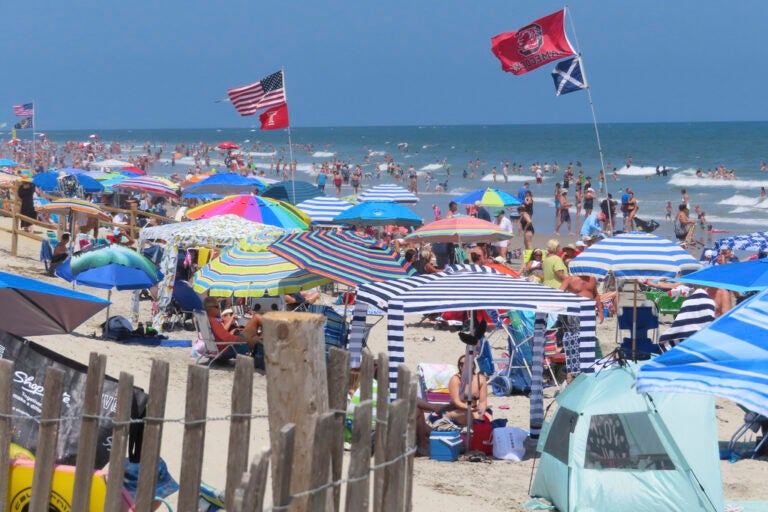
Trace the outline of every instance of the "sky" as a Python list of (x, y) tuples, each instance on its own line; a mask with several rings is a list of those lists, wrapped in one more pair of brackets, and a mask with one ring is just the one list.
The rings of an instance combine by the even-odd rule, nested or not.
[[(565, 6), (551, 1), (389, 0), (385, 2), (281, 0), (277, 2), (176, 0), (133, 0), (129, 2), (29, 0), (25, 2), (6, 2), (0, 11), (5, 22), (0, 35), (2, 74), (0, 81), (0, 122), (15, 123), (11, 105), (35, 100), (37, 129), (236, 128), (258, 125), (258, 117), (240, 117), (230, 104), (213, 102), (226, 96), (226, 88), (248, 84), (284, 67), (292, 126), (345, 126), (588, 123), (592, 120), (586, 92), (555, 97), (550, 64), (521, 76), (504, 73), (489, 48), (492, 35), (515, 30)], [(765, 92), (768, 76), (765, 21), (768, 17), (768, 1), (742, 0), (727, 3), (710, 0), (646, 0), (639, 2), (608, 0), (576, 0), (567, 6), (576, 31), (567, 23), (568, 38), (581, 52), (599, 123), (642, 122), (767, 121)]]

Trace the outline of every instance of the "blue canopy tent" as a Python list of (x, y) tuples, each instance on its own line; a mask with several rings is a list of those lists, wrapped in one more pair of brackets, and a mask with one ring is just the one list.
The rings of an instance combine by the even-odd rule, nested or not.
[[(61, 173), (58, 171), (48, 171), (36, 174), (33, 178), (33, 184), (45, 192), (54, 192), (59, 190), (59, 184), (58, 180)], [(85, 174), (75, 174), (74, 176), (79, 186), (87, 193), (101, 193), (104, 189), (103, 185), (93, 178)]]
[(284, 181), (270, 185), (262, 191), (261, 196), (286, 202), (295, 205), (311, 199), (323, 196), (323, 192), (315, 185), (311, 183), (303, 181)]

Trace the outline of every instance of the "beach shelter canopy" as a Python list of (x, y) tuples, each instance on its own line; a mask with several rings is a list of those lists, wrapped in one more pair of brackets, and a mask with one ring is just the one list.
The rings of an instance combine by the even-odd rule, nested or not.
[(642, 366), (637, 379), (638, 390), (645, 392), (678, 392), (711, 394), (727, 398), (752, 411), (768, 416), (768, 290), (761, 292), (720, 317), (705, 328), (700, 330), (671, 350)]
[(143, 176), (147, 175), (146, 171), (140, 168), (133, 166), (122, 167), (122, 168), (118, 169), (118, 172), (123, 174), (129, 177), (139, 176)]
[(714, 402), (713, 397), (672, 393), (637, 394), (633, 388), (637, 366), (630, 364), (578, 376), (556, 399), (558, 409), (544, 427), (537, 448), (541, 456), (530, 495), (549, 499), (559, 512), (609, 510), (720, 511), (724, 509)]
[(398, 203), (383, 201), (370, 201), (370, 200), (353, 206), (338, 215), (333, 219), (334, 223), (354, 225), (369, 226), (395, 225), (402, 226), (420, 226), (424, 223), (421, 218), (408, 208)]
[(458, 243), (481, 242), (492, 242), (511, 239), (515, 236), (503, 230), (494, 224), (478, 218), (466, 216), (456, 216), (428, 223), (407, 236), (405, 239), (416, 243), (431, 242), (447, 242)]
[(129, 178), (119, 183), (112, 185), (113, 189), (138, 191), (145, 192), (154, 196), (161, 196), (178, 198), (176, 191), (164, 181), (153, 177), (143, 176), (133, 178)]
[(227, 141), (220, 143), (217, 147), (218, 149), (225, 150), (230, 150), (239, 149), (239, 145), (233, 142), (229, 141)]
[(299, 232), (288, 234), (278, 239), (268, 247), (269, 251), (280, 256), (306, 270), (350, 286), (357, 286), (364, 283), (414, 276), (415, 271), (400, 254), (371, 238), (357, 236), (352, 233), (332, 230), (315, 231)]
[[(36, 174), (33, 178), (33, 183), (42, 190), (49, 193), (60, 190), (58, 180), (60, 173), (56, 171), (48, 171)], [(74, 175), (79, 187), (80, 185), (86, 193), (102, 193), (105, 187), (95, 179), (85, 174)]]
[(366, 190), (357, 197), (358, 202), (373, 201), (383, 201), (400, 203), (405, 204), (416, 204), (419, 200), (418, 196), (399, 186), (392, 184), (377, 185)]
[(715, 243), (715, 248), (718, 252), (720, 248), (727, 248), (733, 250), (758, 251), (765, 251), (768, 247), (768, 231), (764, 231), (760, 232), (757, 232), (718, 239)]
[(295, 293), (328, 283), (328, 279), (303, 269), (281, 257), (269, 252), (251, 252), (242, 250), (238, 247), (233, 247), (226, 250), (219, 256), (197, 271), (194, 275), (192, 283), (195, 291), (199, 293), (209, 292), (210, 296), (261, 297), (266, 295), (275, 297), (285, 294)]
[(331, 223), (335, 217), (351, 207), (351, 203), (334, 197), (320, 196), (300, 202), (295, 206), (308, 215), (313, 223)]
[(248, 195), (235, 195), (207, 203), (189, 210), (186, 215), (191, 219), (204, 219), (226, 214), (236, 215), (248, 220), (288, 229), (308, 229), (311, 220), (306, 215), (291, 204), (268, 198)]
[(322, 191), (314, 184), (304, 181), (283, 181), (270, 185), (262, 191), (261, 196), (279, 200), (285, 202), (295, 205), (317, 197), (324, 196)]
[(691, 336), (711, 323), (715, 318), (715, 302), (704, 289), (697, 289), (686, 298), (682, 305), (671, 326), (659, 337), (659, 344), (669, 344), (673, 346)]
[(70, 333), (79, 325), (96, 313), (109, 305), (109, 301), (90, 295), (49, 284), (45, 282), (0, 271), (0, 297), (3, 303), (2, 315), (0, 315), (0, 329), (10, 332), (19, 336), (29, 336)]
[(469, 265), (459, 265), (440, 273), (420, 275), (409, 278), (364, 284), (359, 287), (355, 306), (349, 347), (353, 366), (359, 365), (362, 343), (362, 333), (368, 304), (386, 311), (388, 323), (388, 337), (390, 394), (394, 398), (397, 387), (397, 367), (404, 362), (404, 315), (483, 309), (508, 309), (536, 311), (533, 353), (533, 373), (531, 399), (531, 432), (536, 436), (543, 421), (543, 393), (542, 378), (544, 335), (547, 313), (554, 312), (580, 316), (580, 336), (575, 346), (566, 346), (570, 373), (592, 372), (595, 355), (595, 302), (577, 295), (500, 273), (488, 267)]
[(221, 198), (235, 194), (250, 193), (255, 189), (262, 190), (265, 186), (263, 182), (256, 178), (252, 177), (244, 176), (234, 173), (216, 173), (202, 180), (183, 189), (182, 193), (184, 197), (214, 197)]
[(768, 288), (768, 258), (719, 265), (707, 266), (697, 271), (672, 280), (672, 281), (699, 286), (721, 288), (739, 293), (744, 293), (763, 290)]
[(522, 204), (518, 198), (506, 192), (493, 188), (482, 188), (460, 195), (452, 200), (459, 204), (474, 204), (478, 202), (485, 207), (494, 207), (501, 208), (509, 206), (517, 206)]
[(111, 217), (106, 213), (100, 209), (94, 204), (87, 201), (75, 199), (57, 199), (40, 206), (36, 210), (51, 214), (68, 215), (74, 212), (80, 213), (99, 218), (106, 221), (111, 221)]

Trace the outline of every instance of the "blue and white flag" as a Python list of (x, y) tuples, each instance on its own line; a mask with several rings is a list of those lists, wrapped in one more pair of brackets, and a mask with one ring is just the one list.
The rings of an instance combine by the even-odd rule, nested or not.
[(568, 58), (557, 63), (555, 68), (552, 73), (556, 89), (557, 96), (588, 88), (586, 81), (583, 76), (579, 57)]

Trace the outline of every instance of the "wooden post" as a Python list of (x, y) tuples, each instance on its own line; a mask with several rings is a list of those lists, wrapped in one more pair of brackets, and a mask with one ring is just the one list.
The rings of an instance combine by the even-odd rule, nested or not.
[(403, 511), (405, 458), (401, 458), (394, 462), (405, 450), (405, 439), (408, 409), (408, 402), (403, 399), (397, 399), (390, 406), (388, 430), (386, 445), (381, 447), (377, 446), (377, 451), (382, 447), (386, 453), (386, 460), (389, 464), (384, 468), (383, 505), (383, 510), (390, 511)]
[(75, 480), (73, 488), (72, 510), (88, 510), (90, 505), (90, 498), (95, 461), (99, 426), (99, 418), (102, 407), (102, 389), (106, 363), (106, 356), (91, 352), (89, 358), (89, 364), (83, 406), (75, 476)]
[[(270, 312), (264, 315), (263, 329), (269, 415), (269, 425), (271, 445), (277, 445), (281, 428), (288, 423), (294, 423), (296, 427), (295, 452), (301, 455), (300, 462), (294, 466), (291, 488), (292, 495), (309, 489), (311, 460), (315, 436), (315, 416), (328, 410), (328, 399), (323, 328), (325, 321), (325, 316), (307, 313), (283, 312)], [(290, 510), (299, 511), (306, 510), (307, 498), (292, 500)], [(272, 475), (273, 487), (279, 479), (275, 472), (277, 453), (272, 453)]]
[(287, 507), (291, 501), (291, 496), (290, 491), (293, 461), (294, 457), (295, 433), (295, 425), (290, 423), (283, 426), (280, 431), (280, 438), (276, 449), (278, 452), (276, 466), (273, 473), (277, 475), (277, 481), (273, 482), (273, 504), (275, 508), (282, 507)]
[[(270, 449), (265, 449), (256, 454), (250, 468), (250, 471), (244, 474), (242, 481), (241, 488), (243, 492), (242, 505), (242, 512), (262, 512), (263, 510), (268, 468), (270, 457)], [(247, 481), (244, 475), (248, 475)]]
[(138, 203), (134, 200), (129, 200), (128, 203), (130, 208), (129, 221), (129, 233), (132, 238), (137, 238), (137, 229), (136, 231), (137, 217)]
[(130, 419), (133, 396), (133, 375), (121, 371), (118, 384), (117, 407), (115, 418), (115, 425), (113, 430), (105, 504), (105, 512), (120, 512), (122, 508), (122, 500), (123, 478), (126, 460), (126, 455), (130, 425), (127, 423)]
[(50, 366), (46, 371), (44, 386), (44, 393), (42, 406), (41, 421), (39, 428), (35, 463), (29, 508), (29, 512), (48, 512), (56, 454), (57, 439), (62, 406), (63, 371)]
[(209, 383), (209, 371), (207, 367), (193, 365), (189, 365), (187, 378), (185, 420), (178, 502), (178, 510), (195, 510), (198, 506), (205, 438), (208, 391)]
[(349, 481), (346, 491), (346, 511), (353, 512), (362, 510), (369, 511), (369, 495), (370, 481), (369, 474), (371, 454), (371, 442), (372, 400), (361, 401), (355, 410), (352, 429), (350, 462), (348, 472)]
[(150, 377), (149, 394), (146, 410), (146, 416), (141, 454), (140, 459), (135, 508), (136, 512), (152, 512), (157, 481), (164, 416), (165, 412), (169, 367), (169, 362), (153, 358)]
[[(0, 416), (0, 512), (5, 512), (6, 510), (9, 479), (9, 447), (11, 439), (12, 425), (12, 420), (6, 416)], [(10, 360), (0, 359), (0, 415), (10, 415), (12, 412), (12, 394), (13, 364)]]
[[(410, 450), (416, 447), (417, 441), (417, 415), (423, 413), (417, 408), (416, 392), (418, 385), (418, 376), (412, 374), (410, 378), (409, 395), (405, 397), (409, 405), (408, 410), (407, 427), (406, 450)], [(404, 495), (406, 512), (410, 512), (412, 508), (413, 480), (412, 478), (414, 466), (415, 452), (407, 456), (404, 473), (405, 483), (405, 490)]]
[[(380, 353), (378, 357), (377, 366), (377, 413), (375, 435), (375, 445), (374, 462), (377, 466), (385, 461), (385, 453), (384, 448), (387, 436), (387, 422), (389, 390), (389, 358), (387, 353)], [(375, 469), (374, 475), (373, 511), (376, 512), (383, 510), (382, 492), (384, 480), (384, 473), (383, 469)]]
[(369, 350), (365, 349), (362, 352), (362, 358), (361, 365), (359, 369), (360, 373), (360, 396), (361, 402), (363, 401), (372, 399), (373, 380), (374, 370), (374, 360)]
[(13, 209), (12, 224), (12, 233), (11, 256), (18, 256), (18, 233), (20, 228), (19, 221), (19, 215), (18, 210), (14, 203)]
[[(332, 478), (335, 482), (341, 479), (343, 463), (344, 442), (346, 411), (347, 403), (349, 396), (349, 363), (350, 355), (348, 351), (332, 347), (329, 352), (327, 376), (328, 381), (329, 409), (335, 413), (335, 421), (336, 425), (331, 438), (326, 439), (330, 446), (332, 469)], [(340, 510), (341, 486), (336, 486), (333, 491), (334, 510)]]
[[(317, 421), (313, 446), (311, 464), (311, 474), (308, 489), (317, 489), (329, 482), (329, 475), (330, 461), (328, 455), (331, 449), (327, 440), (332, 438), (336, 423), (333, 412), (327, 412), (315, 417)], [(329, 506), (333, 511), (332, 496), (329, 492), (330, 488), (321, 491), (317, 491), (311, 494), (308, 499), (307, 510), (313, 512), (324, 512)]]
[(253, 385), (254, 366), (252, 357), (238, 356), (236, 360), (231, 399), (231, 410), (232, 418), (230, 423), (229, 444), (227, 463), (227, 477), (225, 490), (226, 510), (234, 509), (234, 493), (240, 482), (241, 476), (247, 469), (248, 461), (251, 424)]

